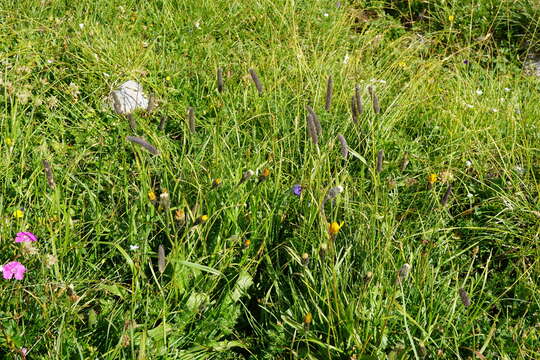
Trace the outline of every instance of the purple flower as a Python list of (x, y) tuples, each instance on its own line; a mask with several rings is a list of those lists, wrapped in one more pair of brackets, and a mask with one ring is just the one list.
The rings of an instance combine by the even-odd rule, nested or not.
[(293, 195), (298, 196), (300, 196), (302, 191), (302, 186), (300, 184), (296, 184), (292, 187), (292, 191)]
[(469, 61), (468, 60), (464, 60), (463, 63), (463, 64), (468, 65), (469, 63)]
[(15, 240), (15, 242), (19, 243), (24, 242), (33, 242), (37, 241), (37, 237), (32, 233), (30, 232), (19, 232), (16, 237)]
[(10, 280), (14, 277), (17, 280), (23, 280), (26, 270), (25, 266), (20, 263), (16, 261), (13, 261), (8, 263), (3, 266), (2, 265), (2, 270), (4, 279)]

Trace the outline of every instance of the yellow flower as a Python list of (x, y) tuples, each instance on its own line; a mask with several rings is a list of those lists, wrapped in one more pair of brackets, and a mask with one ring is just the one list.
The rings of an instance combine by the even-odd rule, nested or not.
[(303, 321), (305, 325), (309, 325), (312, 321), (312, 315), (309, 311), (304, 317)]
[(456, 19), (455, 18), (454, 15), (450, 15), (448, 18), (449, 21), (452, 22)]
[(250, 239), (245, 239), (244, 242), (244, 247), (247, 248), (249, 247), (251, 243)]
[(222, 182), (221, 178), (217, 178), (213, 180), (212, 185), (213, 188), (216, 188), (220, 186)]
[(339, 224), (336, 222), (332, 222), (329, 226), (329, 232), (331, 236), (333, 236), (337, 235), (337, 234), (341, 228), (343, 226), (344, 222), (339, 223)]
[(400, 61), (399, 63), (398, 61), (398, 66), (399, 66), (403, 68), (407, 67), (406, 66), (406, 63), (404, 61)]
[(5, 144), (9, 147), (11, 147), (13, 145), (13, 141), (12, 139), (8, 137), (9, 138), (5, 138)]
[(157, 197), (156, 196), (156, 195), (154, 191), (149, 191), (148, 193), (148, 197), (150, 201), (155, 201)]
[(168, 81), (172, 80), (171, 79), (171, 77), (170, 76), (166, 76), (165, 80)]
[(433, 173), (429, 175), (428, 174), (427, 180), (429, 184), (434, 184), (437, 180), (437, 174)]
[(13, 212), (13, 217), (16, 218), (22, 218), (24, 214), (23, 210), (19, 209), (18, 209)]
[(195, 225), (201, 224), (204, 223), (208, 220), (208, 217), (209, 219), (208, 215), (203, 215), (199, 217), (195, 220), (194, 226)]

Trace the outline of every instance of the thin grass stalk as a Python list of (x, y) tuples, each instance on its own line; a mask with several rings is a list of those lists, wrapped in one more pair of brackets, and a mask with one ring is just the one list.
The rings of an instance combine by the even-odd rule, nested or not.
[(330, 110), (332, 97), (333, 93), (333, 80), (331, 74), (328, 78), (327, 83), (326, 99), (325, 106), (325, 110), (328, 112)]
[(260, 95), (264, 94), (263, 93), (263, 88), (262, 84), (257, 75), (255, 71), (256, 70), (254, 70), (250, 68), (249, 71), (249, 72), (254, 83), (256, 87), (259, 94)]
[(188, 110), (188, 120), (189, 128), (191, 133), (195, 133), (196, 132), (195, 123), (195, 116), (194, 109), (191, 107), (189, 107)]
[(47, 160), (43, 160), (42, 162), (48, 185), (51, 189), (54, 189), (55, 187), (55, 183), (51, 165), (50, 164)]
[(217, 86), (218, 92), (222, 93), (223, 91), (223, 79), (222, 68), (218, 68), (217, 73)]
[(144, 148), (149, 152), (154, 155), (158, 155), (160, 153), (159, 152), (156, 147), (155, 147), (142, 138), (131, 136), (127, 136), (126, 139), (131, 142), (135, 143), (143, 147)]

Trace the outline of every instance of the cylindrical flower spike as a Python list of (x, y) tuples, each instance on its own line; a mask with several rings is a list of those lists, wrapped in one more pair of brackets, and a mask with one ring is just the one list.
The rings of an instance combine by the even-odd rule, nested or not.
[(248, 70), (255, 85), (260, 96), (263, 94), (263, 88), (262, 84), (259, 79), (255, 71), (256, 70), (250, 69)]
[(348, 150), (348, 145), (343, 135), (342, 134), (338, 134), (338, 139), (340, 143), (340, 145), (341, 153), (345, 160), (349, 159), (348, 158), (349, 151)]

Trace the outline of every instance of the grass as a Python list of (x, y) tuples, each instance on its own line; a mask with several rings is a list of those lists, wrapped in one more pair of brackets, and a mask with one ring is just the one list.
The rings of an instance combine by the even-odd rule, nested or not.
[[(475, 16), (461, 17), (459, 3), (434, 7), (429, 27), (407, 28), (396, 14), (372, 3), (336, 6), (335, 1), (126, 1), (45, 1), (4, 1), (0, 6), (1, 113), (0, 118), (0, 264), (18, 260), (28, 268), (23, 281), (1, 280), (0, 357), (21, 359), (26, 347), (29, 359), (222, 359), (337, 358), (341, 359), (470, 358), (533, 359), (540, 357), (539, 277), (540, 191), (539, 79), (522, 74), (519, 62), (523, 49), (492, 40), (481, 43), (470, 35), (485, 28)], [(106, 100), (112, 89), (133, 78), (159, 101), (153, 113), (136, 112), (134, 131), (125, 116), (114, 114)], [(501, 2), (497, 25), (527, 15), (518, 11), (520, 2)], [(316, 146), (307, 132), (307, 105), (312, 107), (323, 128)], [(359, 84), (364, 107), (356, 125), (351, 119), (350, 102)], [(29, 247), (12, 241), (19, 231), (32, 231), (39, 239)], [(125, 137), (140, 136), (159, 150), (155, 156)], [(367, 87), (374, 86), (382, 113), (374, 113)], [(331, 108), (325, 111), (328, 76), (334, 81)], [(42, 161), (49, 161), (56, 186), (50, 186)], [(538, 40), (535, 23), (521, 23), (527, 34)], [(348, 142), (349, 159), (342, 159), (340, 133)], [(254, 69), (262, 85), (261, 95), (247, 70)], [(327, 192), (338, 185), (345, 190), (326, 202)], [(333, 236), (328, 232), (331, 222), (344, 224)], [(216, 75), (222, 68), (223, 92), (217, 90)], [(301, 197), (290, 192), (293, 184), (302, 184)], [(256, 174), (240, 184), (243, 174), (251, 168)], [(383, 150), (382, 170), (377, 170), (378, 154)], [(436, 174), (436, 180), (428, 186), (429, 174)], [(170, 206), (159, 201), (168, 195)], [(158, 259), (160, 245), (166, 257)], [(452, 185), (446, 204), (442, 199)]]

